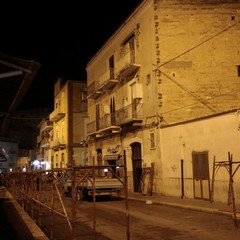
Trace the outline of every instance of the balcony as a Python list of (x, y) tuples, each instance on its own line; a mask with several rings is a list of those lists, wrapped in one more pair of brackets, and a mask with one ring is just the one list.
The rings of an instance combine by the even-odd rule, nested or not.
[(62, 143), (59, 141), (53, 141), (50, 145), (51, 148), (55, 151), (62, 150), (60, 149), (65, 149), (66, 148), (66, 144)]
[(119, 133), (121, 131), (121, 127), (116, 125), (115, 122), (115, 114), (106, 114), (101, 118), (99, 120), (99, 131), (97, 132), (104, 134), (104, 135), (109, 134)]
[(55, 122), (57, 122), (62, 119), (65, 115), (66, 114), (60, 111), (62, 110), (59, 109), (54, 110), (52, 113), (51, 113), (49, 117), (50, 121)]
[(127, 53), (122, 56), (119, 60), (117, 64), (118, 74), (118, 75), (120, 78), (124, 78), (133, 77), (136, 73), (140, 67), (140, 64), (136, 62), (136, 58), (135, 54), (134, 54), (130, 51), (127, 52)]
[(53, 122), (49, 121), (46, 121), (41, 125), (40, 132), (48, 132), (53, 129)]
[(87, 134), (90, 135), (96, 133), (97, 129), (96, 131), (96, 121), (93, 121), (87, 124)]
[(94, 99), (98, 98), (100, 95), (101, 97), (102, 91), (99, 90), (99, 81), (94, 81), (93, 83), (88, 86), (87, 94), (87, 98)]
[(133, 103), (127, 106), (120, 109), (116, 110), (115, 114), (106, 114), (101, 118), (97, 121), (93, 121), (88, 124), (87, 127), (87, 132), (89, 137), (92, 138), (98, 138), (110, 135), (117, 134), (121, 132), (124, 125), (130, 126), (135, 128), (138, 127), (142, 126), (143, 116), (143, 104), (139, 103), (140, 99), (135, 99)]
[(106, 114), (101, 118), (100, 117), (99, 121), (94, 121), (90, 122), (87, 126), (87, 132), (89, 137), (98, 138), (109, 135), (115, 134), (121, 132), (121, 127), (116, 125), (113, 118), (116, 115)]
[(114, 71), (114, 69), (112, 69), (112, 71), (109, 68), (109, 70), (105, 72), (105, 73), (100, 76), (99, 81), (99, 89), (100, 91), (104, 91), (112, 89), (113, 87), (117, 85), (118, 81), (119, 80), (115, 79), (114, 74), (111, 75), (110, 73), (112, 72), (112, 74)]
[(124, 125), (128, 125), (130, 124), (133, 126), (141, 126), (141, 124), (143, 120), (143, 105), (142, 103), (138, 103), (139, 100), (137, 98), (133, 103), (116, 111), (116, 125), (120, 126)]
[(41, 140), (40, 147), (43, 148), (49, 148), (50, 146), (50, 139), (52, 139), (48, 136), (47, 138), (47, 136), (45, 137)]

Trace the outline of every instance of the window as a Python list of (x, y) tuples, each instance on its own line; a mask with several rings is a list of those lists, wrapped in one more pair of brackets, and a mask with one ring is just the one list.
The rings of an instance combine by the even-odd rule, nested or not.
[(115, 99), (113, 96), (110, 100), (110, 106), (111, 120), (111, 125), (115, 125), (116, 124), (115, 113), (116, 115), (115, 110)]
[(99, 104), (96, 104), (96, 130), (97, 132), (100, 128), (100, 108)]
[(56, 99), (55, 105), (55, 109), (59, 108), (58, 107), (58, 99)]
[(59, 167), (58, 160), (58, 154), (56, 154), (55, 159), (56, 167), (58, 168)]
[(155, 137), (153, 132), (151, 132), (150, 135), (150, 147), (151, 149), (155, 148)]
[(130, 54), (130, 61), (131, 63), (135, 63), (135, 34), (133, 33), (127, 37), (123, 42), (122, 45), (123, 49), (122, 50), (124, 53), (124, 55), (129, 52)]
[(112, 55), (109, 59), (109, 65), (110, 75), (110, 79), (114, 79), (114, 55)]
[(62, 153), (61, 156), (61, 166), (62, 168), (66, 166), (65, 165), (64, 153)]
[(146, 83), (148, 86), (151, 82), (151, 75), (149, 73), (146, 77)]

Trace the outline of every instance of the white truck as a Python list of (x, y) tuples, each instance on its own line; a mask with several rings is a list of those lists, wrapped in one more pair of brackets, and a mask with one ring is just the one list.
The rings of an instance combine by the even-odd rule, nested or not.
[(117, 177), (113, 177), (101, 176), (97, 175), (93, 177), (88, 174), (83, 172), (83, 171), (75, 173), (75, 179), (73, 180), (72, 176), (71, 171), (68, 171), (64, 179), (63, 185), (64, 195), (67, 196), (72, 196), (72, 186), (74, 185), (76, 189), (76, 196), (78, 200), (87, 199), (95, 195), (95, 197), (102, 196), (112, 196), (114, 192), (116, 194), (119, 196), (124, 189), (124, 185), (123, 178)]

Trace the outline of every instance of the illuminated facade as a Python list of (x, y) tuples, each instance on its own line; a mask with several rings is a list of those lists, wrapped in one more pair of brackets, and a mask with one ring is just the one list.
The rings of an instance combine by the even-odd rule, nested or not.
[[(176, 0), (163, 1), (159, 0), (144, 0), (115, 32), (87, 64), (88, 111), (89, 119), (87, 130), (89, 141), (89, 160), (96, 159), (97, 164), (105, 164), (106, 161), (121, 162), (123, 152), (126, 152), (129, 187), (130, 191), (138, 192), (143, 168), (148, 167), (154, 162), (154, 175), (153, 192), (168, 195), (205, 199), (209, 199), (213, 158), (228, 160), (227, 154), (230, 150), (236, 157), (240, 156), (238, 124), (238, 114), (240, 95), (240, 33), (239, 29), (240, 11), (240, 2), (229, 3), (225, 1), (213, 0), (211, 4), (205, 0), (186, 1)], [(216, 179), (215, 187), (223, 192), (228, 183), (229, 177), (227, 173), (220, 179)], [(216, 196), (221, 202), (226, 200), (224, 194)], [(197, 172), (201, 172), (200, 177), (193, 173)], [(204, 172), (200, 171), (203, 163)]]
[[(52, 141), (53, 123), (53, 122), (49, 120), (49, 117), (43, 119), (42, 120), (39, 125), (39, 134), (37, 137), (37, 147), (38, 149), (37, 156), (35, 164), (33, 164), (34, 161), (32, 161), (32, 166), (33, 170), (35, 168), (39, 168), (43, 167), (44, 171), (47, 168), (51, 168), (53, 167), (51, 159), (52, 159), (53, 153), (53, 149), (50, 148), (50, 142)], [(48, 164), (46, 165), (41, 164), (40, 160), (41, 160)]]
[(86, 83), (79, 81), (69, 80), (64, 83), (62, 79), (58, 79), (54, 87), (54, 110), (49, 117), (49, 121), (53, 123), (52, 129), (49, 133), (50, 138), (51, 160), (51, 164), (52, 168), (64, 168), (73, 163), (76, 165), (85, 165), (86, 160), (87, 156), (85, 143), (86, 139), (87, 111), (86, 90)]

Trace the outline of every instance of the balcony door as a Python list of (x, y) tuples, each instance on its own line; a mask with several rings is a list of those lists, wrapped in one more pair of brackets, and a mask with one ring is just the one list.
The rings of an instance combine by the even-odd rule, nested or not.
[(96, 104), (96, 131), (98, 131), (100, 127), (100, 108), (99, 104)]
[(122, 45), (124, 48), (125, 53), (128, 53), (128, 55), (130, 58), (129, 60), (128, 58), (130, 64), (134, 64), (135, 62), (135, 34), (133, 33), (124, 40)]
[(130, 37), (128, 44), (129, 42), (129, 46), (130, 56), (131, 64), (134, 64), (135, 62), (135, 46), (134, 35), (132, 35), (131, 39)]
[(115, 111), (116, 111), (115, 106), (115, 99), (113, 96), (110, 100), (110, 108), (111, 120), (111, 124), (112, 126), (116, 124)]
[(109, 65), (110, 75), (110, 79), (114, 79), (114, 73), (115, 75), (114, 70), (114, 55), (112, 55), (109, 59)]

